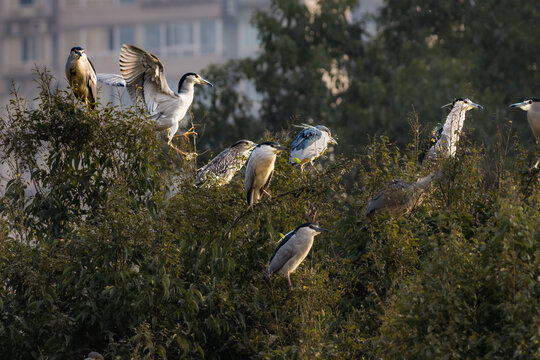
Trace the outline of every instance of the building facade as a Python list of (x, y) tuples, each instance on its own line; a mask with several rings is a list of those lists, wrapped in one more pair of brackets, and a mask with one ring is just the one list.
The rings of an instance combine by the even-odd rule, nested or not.
[[(72, 46), (83, 46), (97, 71), (101, 73), (119, 73), (118, 56), (122, 43), (133, 44), (156, 54), (164, 63), (166, 74), (171, 85), (176, 83), (183, 73), (190, 71), (198, 72), (213, 63), (222, 63), (229, 59), (253, 55), (258, 49), (257, 32), (249, 23), (254, 9), (268, 7), (269, 0), (0, 0), (0, 104), (4, 107), (8, 100), (14, 82), (20, 95), (30, 99), (37, 95), (34, 70), (35, 66), (51, 70), (62, 89), (67, 86), (64, 70), (65, 62)], [(119, 93), (102, 85), (100, 102), (119, 101), (114, 97)]]

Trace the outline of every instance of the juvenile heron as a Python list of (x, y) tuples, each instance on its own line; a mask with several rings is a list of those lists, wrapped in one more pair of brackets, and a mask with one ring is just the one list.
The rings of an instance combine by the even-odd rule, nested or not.
[(469, 110), (475, 108), (484, 109), (481, 105), (474, 103), (469, 99), (463, 99), (459, 98), (454, 100), (452, 103), (442, 106), (444, 107), (451, 106), (451, 110), (444, 123), (440, 137), (436, 142), (429, 150), (427, 156), (430, 160), (441, 156), (455, 156), (457, 145), (464, 122), (466, 113)]
[(290, 274), (293, 273), (308, 254), (313, 244), (314, 237), (322, 232), (329, 231), (313, 223), (309, 222), (301, 225), (294, 230), (286, 234), (281, 240), (271, 258), (269, 265), (264, 274), (264, 278), (269, 280), (271, 275), (278, 273), (285, 275), (289, 285), (290, 290), (294, 290), (290, 278)]
[(291, 144), (291, 156), (289, 160), (290, 164), (297, 164), (300, 166), (301, 172), (307, 163), (311, 163), (313, 166), (313, 160), (315, 159), (325, 152), (329, 144), (337, 144), (337, 141), (332, 137), (329, 129), (325, 126), (321, 125), (314, 126), (303, 124), (299, 127), (303, 128), (298, 134)]
[(384, 186), (385, 187), (375, 195), (368, 205), (364, 216), (372, 217), (375, 212), (383, 211), (392, 213), (404, 210), (407, 213), (422, 203), (426, 195), (426, 191), (431, 185), (433, 180), (441, 176), (441, 171), (431, 173), (425, 177), (419, 179), (415, 182), (410, 184), (402, 180), (393, 180)]
[(251, 207), (258, 202), (269, 185), (274, 171), (275, 162), (277, 153), (287, 149), (275, 142), (263, 142), (255, 147), (250, 156), (247, 162), (245, 174), (245, 180), (244, 185), (246, 198), (248, 203), (248, 206)]
[(250, 152), (256, 145), (256, 144), (249, 140), (240, 140), (221, 152), (216, 156), (198, 172), (195, 183), (196, 185), (200, 185), (204, 183), (218, 185), (218, 186), (226, 184), (230, 182), (237, 171), (245, 164)]
[[(538, 150), (540, 150), (540, 98), (527, 98), (523, 102), (511, 104), (510, 107), (518, 107), (527, 112), (527, 118), (531, 129), (535, 137)], [(536, 169), (540, 162), (540, 157), (532, 168)]]
[[(132, 45), (124, 44), (121, 49), (119, 59), (121, 74), (125, 80), (127, 89), (134, 104), (141, 99), (149, 115), (155, 122), (157, 131), (168, 129), (168, 145), (174, 148), (182, 154), (187, 155), (171, 144), (179, 127), (179, 123), (185, 116), (193, 101), (194, 95), (194, 85), (199, 84), (213, 85), (199, 75), (191, 72), (183, 75), (178, 84), (178, 93), (173, 92), (167, 84), (163, 65), (157, 56)], [(182, 135), (196, 134), (192, 128)]]
[(94, 352), (90, 352), (85, 360), (104, 360), (104, 358), (100, 353)]
[(97, 81), (95, 68), (87, 56), (84, 48), (78, 46), (71, 48), (65, 67), (66, 77), (76, 97), (90, 106), (91, 109), (95, 108), (95, 103), (97, 99)]

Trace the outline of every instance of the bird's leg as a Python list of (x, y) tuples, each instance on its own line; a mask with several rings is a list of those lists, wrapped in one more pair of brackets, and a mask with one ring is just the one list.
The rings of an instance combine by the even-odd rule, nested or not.
[(191, 160), (198, 154), (194, 153), (185, 152), (179, 149), (171, 142), (170, 141), (168, 145), (175, 150), (181, 155), (184, 156), (187, 160)]
[(194, 131), (194, 127), (191, 127), (189, 130), (182, 134), (175, 135), (174, 137), (178, 137), (181, 136), (185, 138), (187, 140), (185, 141), (189, 141), (188, 135), (193, 135), (197, 136), (199, 134)]
[(537, 170), (540, 163), (540, 158), (538, 158), (536, 162), (529, 170), (530, 171)]
[(300, 169), (302, 173), (303, 171), (303, 170), (305, 163), (301, 163), (300, 165)]
[(268, 194), (266, 195), (270, 198), (272, 198), (272, 195), (265, 189), (261, 190), (264, 192), (262, 193)]
[(292, 283), (290, 279), (290, 275), (287, 271), (286, 276), (289, 286), (290, 291), (293, 291), (293, 288)]

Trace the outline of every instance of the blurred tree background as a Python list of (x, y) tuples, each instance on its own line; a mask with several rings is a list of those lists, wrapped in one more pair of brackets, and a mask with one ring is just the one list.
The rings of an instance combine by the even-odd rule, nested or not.
[[(294, 134), (291, 125), (309, 121), (326, 125), (339, 137), (335, 152), (301, 173), (280, 155), (268, 196), (252, 211), (246, 211), (241, 172), (224, 188), (194, 188), (196, 164), (180, 157), (157, 139), (151, 122), (135, 108), (125, 111), (103, 104), (94, 111), (83, 110), (70, 93), (49, 89), (50, 73), (38, 73), (42, 91), (36, 108), (29, 108), (15, 93), (0, 129), (1, 160), (11, 166), (10, 180), (0, 201), (0, 359), (74, 359), (98, 350), (108, 359), (232, 359), (243, 358), (422, 359), (445, 358), (498, 359), (540, 359), (540, 199), (539, 172), (529, 171), (535, 144), (522, 111), (507, 112), (507, 104), (535, 95), (539, 81), (534, 30), (540, 19), (539, 8), (533, 3), (448, 1), (387, 1), (374, 19), (378, 30), (373, 34), (365, 32), (365, 20), (355, 21), (356, 0), (322, 0), (314, 10), (296, 1), (274, 0), (269, 11), (256, 13), (253, 20), (261, 35), (262, 51), (258, 56), (212, 67), (204, 73), (217, 87), (199, 94), (192, 110), (199, 134), (198, 145), (211, 150), (199, 162), (241, 138), (290, 142)], [(456, 157), (419, 168), (416, 161), (420, 143), (434, 125), (443, 122), (448, 111), (439, 108), (456, 97), (468, 97), (485, 106), (485, 111), (470, 111)], [(316, 238), (312, 251), (292, 278), (296, 290), (290, 293), (283, 276), (266, 283), (260, 278), (281, 236), (305, 221), (315, 221), (332, 231)], [(443, 175), (435, 181), (425, 201), (407, 214), (380, 214), (369, 221), (363, 216), (367, 203), (386, 181), (398, 178), (411, 182), (437, 168), (443, 168)], [(253, 85), (259, 94), (255, 100), (244, 95), (244, 87)]]

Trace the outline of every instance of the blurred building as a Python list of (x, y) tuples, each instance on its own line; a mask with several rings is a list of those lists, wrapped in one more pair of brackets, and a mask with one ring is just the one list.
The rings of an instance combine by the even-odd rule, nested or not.
[[(33, 70), (35, 66), (46, 67), (53, 72), (61, 87), (67, 87), (64, 70), (64, 66), (70, 50), (73, 46), (84, 46), (98, 73), (119, 73), (118, 56), (122, 43), (133, 44), (155, 53), (163, 61), (169, 82), (174, 85), (183, 73), (190, 71), (197, 72), (212, 63), (222, 63), (229, 59), (253, 55), (258, 49), (257, 32), (249, 23), (254, 9), (268, 7), (269, 0), (0, 0), (0, 104), (6, 105), (14, 81), (21, 95), (32, 99), (37, 93)], [(103, 86), (100, 97), (102, 102), (113, 100), (117, 92)]]

